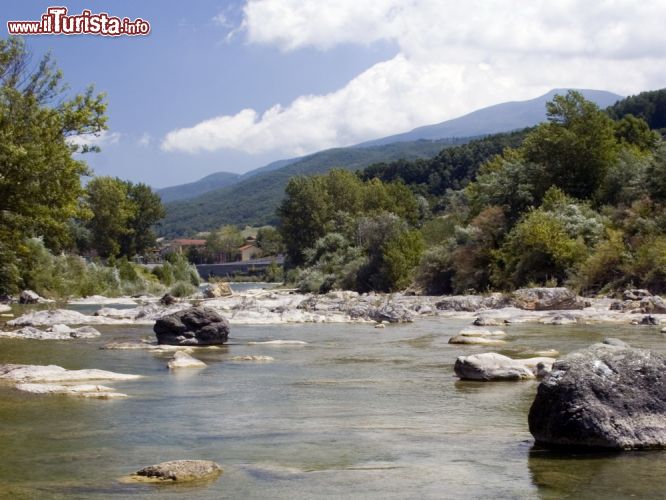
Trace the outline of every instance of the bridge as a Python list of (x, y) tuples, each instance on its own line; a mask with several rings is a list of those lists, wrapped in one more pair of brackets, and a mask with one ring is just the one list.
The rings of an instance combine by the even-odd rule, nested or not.
[(214, 264), (203, 264), (195, 265), (199, 274), (203, 279), (207, 279), (212, 276), (219, 277), (231, 277), (239, 274), (252, 275), (259, 275), (264, 273), (266, 269), (274, 263), (279, 266), (284, 266), (284, 256), (279, 256), (275, 257), (271, 257), (255, 259), (244, 261)]

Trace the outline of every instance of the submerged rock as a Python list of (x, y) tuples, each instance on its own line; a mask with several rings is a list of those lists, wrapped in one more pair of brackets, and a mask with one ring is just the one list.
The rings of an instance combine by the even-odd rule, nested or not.
[(229, 322), (212, 309), (204, 307), (193, 307), (165, 316), (157, 320), (153, 328), (159, 344), (182, 345), (216, 345), (223, 344), (227, 341), (229, 333)]
[(506, 343), (504, 340), (494, 338), (490, 338), (478, 336), (474, 336), (456, 335), (458, 336), (451, 337), (448, 342), (450, 344), (476, 345), (480, 345), (495, 346), (502, 345)]
[(235, 356), (229, 359), (232, 361), (240, 361), (247, 362), (245, 361), (258, 362), (270, 362), (274, 361), (274, 358), (270, 356), (250, 355), (245, 355), (243, 356)]
[(629, 347), (631, 346), (627, 343), (619, 339), (615, 338), (606, 338), (601, 342), (604, 344), (617, 347)]
[(37, 383), (24, 383), (17, 384), (15, 388), (20, 391), (36, 394), (60, 394), (71, 395), (80, 397), (106, 399), (124, 398), (128, 395), (117, 392), (114, 388), (101, 385), (84, 384), (78, 385), (73, 385)]
[(66, 340), (92, 338), (98, 337), (101, 335), (99, 331), (89, 326), (85, 326), (77, 328), (70, 328), (69, 326), (61, 324), (56, 324), (51, 327), (44, 330), (29, 326), (24, 327), (18, 330), (9, 332), (0, 332), (0, 337), (9, 338), (31, 339), (38, 340)]
[(304, 341), (294, 340), (272, 340), (270, 341), (252, 341), (248, 342), (248, 345), (275, 345), (279, 346), (284, 345), (307, 345), (308, 343)]
[(465, 328), (458, 333), (458, 335), (466, 337), (505, 337), (506, 333), (501, 330), (491, 330), (480, 328)]
[(582, 309), (586, 307), (586, 303), (570, 290), (563, 287), (546, 288), (548, 287), (540, 287), (538, 288), (524, 288), (515, 291), (513, 295), (513, 304), (520, 309), (527, 310), (541, 311), (546, 310), (565, 310)]
[(168, 369), (191, 368), (205, 368), (207, 364), (193, 357), (187, 353), (183, 351), (176, 351), (172, 359), (167, 363)]
[(139, 481), (142, 478), (159, 482), (176, 482), (203, 481), (217, 478), (222, 472), (222, 468), (216, 463), (212, 461), (200, 460), (176, 460), (161, 463), (143, 468), (136, 472), (133, 476), (138, 476)]
[(540, 357), (525, 359), (513, 359), (500, 354), (492, 352), (458, 357), (454, 366), (454, 371), (459, 378), (467, 380), (497, 381), (508, 380), (527, 380), (545, 376), (550, 370), (556, 359), (547, 357)]
[(596, 344), (586, 349), (577, 351), (554, 363), (551, 374), (544, 378), (538, 389), (537, 394), (529, 413), (529, 428), (537, 443), (545, 446), (620, 449), (666, 448), (666, 358), (647, 350), (601, 344)]

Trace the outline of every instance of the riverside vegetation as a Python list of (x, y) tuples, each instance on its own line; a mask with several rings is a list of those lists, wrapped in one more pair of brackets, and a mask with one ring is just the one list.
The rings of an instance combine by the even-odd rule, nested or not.
[[(652, 92), (619, 104), (606, 113), (574, 90), (558, 96), (547, 104), (548, 121), (530, 130), (494, 136), (445, 150), (433, 160), (375, 165), (356, 174), (337, 169), (323, 176), (291, 178), (279, 211), (281, 232), (292, 269), (287, 277), (302, 291), (325, 292), (338, 287), (360, 291), (398, 291), (412, 284), (415, 291), (438, 294), (508, 290), (534, 284), (567, 285), (583, 293), (600, 293), (635, 285), (658, 293), (666, 291), (666, 146), (659, 133), (649, 127), (662, 125), (666, 91)], [(642, 114), (647, 121), (626, 111)]]

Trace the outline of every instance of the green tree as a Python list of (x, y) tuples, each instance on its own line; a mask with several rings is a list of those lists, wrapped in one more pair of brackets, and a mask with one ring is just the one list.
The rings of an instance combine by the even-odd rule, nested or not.
[(544, 173), (549, 185), (558, 186), (566, 193), (580, 199), (590, 199), (603, 180), (608, 170), (616, 161), (619, 150), (615, 135), (615, 125), (608, 115), (599, 109), (597, 105), (585, 99), (579, 92), (569, 91), (566, 96), (556, 95), (547, 105), (547, 114), (549, 122), (539, 126), (526, 138), (522, 148), (522, 152), (526, 161), (545, 166)]
[(152, 228), (157, 222), (165, 216), (165, 211), (160, 198), (150, 187), (143, 183), (135, 184), (125, 180), (127, 187), (127, 203), (131, 208), (132, 212), (127, 222), (130, 233), (121, 239), (121, 254), (131, 257), (136, 254), (141, 254), (155, 245), (156, 236)]
[(209, 252), (215, 255), (223, 254), (225, 261), (231, 261), (236, 260), (239, 254), (239, 249), (245, 241), (240, 230), (235, 225), (225, 225), (210, 234), (206, 241), (206, 247)]
[(39, 235), (50, 249), (59, 250), (70, 245), (68, 222), (79, 213), (79, 198), (83, 191), (80, 182), (80, 176), (89, 173), (85, 163), (72, 157), (72, 153), (91, 151), (95, 148), (73, 144), (72, 138), (98, 134), (106, 128), (104, 96), (89, 88), (82, 94), (68, 95), (60, 72), (48, 54), (35, 65), (29, 63), (31, 56), (21, 39), (11, 37), (0, 41), (0, 272), (7, 278), (2, 280), (1, 291), (15, 291), (18, 286), (17, 278), (20, 265), (21, 241)]
[(280, 254), (283, 252), (284, 244), (279, 231), (272, 227), (268, 226), (267, 227), (263, 227), (258, 230), (256, 240), (257, 245), (261, 250), (264, 255), (271, 256)]
[(299, 266), (305, 261), (304, 250), (313, 246), (317, 240), (326, 233), (326, 223), (330, 220), (331, 204), (324, 177), (295, 177), (291, 178), (285, 190), (286, 195), (278, 209), (280, 220), (279, 230), (285, 243), (289, 266)]
[(132, 232), (130, 221), (136, 211), (136, 206), (129, 201), (128, 184), (119, 179), (110, 177), (96, 177), (89, 182), (86, 188), (86, 202), (91, 215), (88, 225), (93, 237), (93, 246), (100, 256), (105, 257), (118, 256), (121, 252), (121, 242), (131, 240)]

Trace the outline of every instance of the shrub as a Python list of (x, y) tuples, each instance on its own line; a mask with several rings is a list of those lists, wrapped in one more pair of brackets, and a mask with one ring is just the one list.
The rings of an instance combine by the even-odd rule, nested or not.
[(175, 297), (189, 297), (195, 294), (198, 290), (188, 281), (177, 281), (174, 285), (169, 291), (170, 294)]

